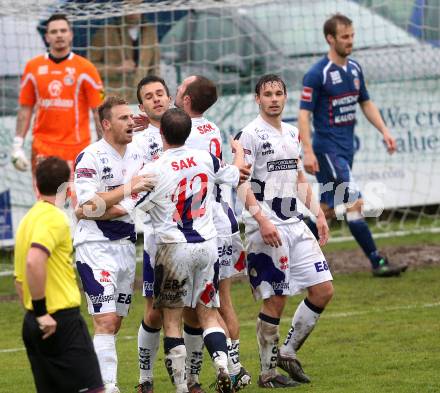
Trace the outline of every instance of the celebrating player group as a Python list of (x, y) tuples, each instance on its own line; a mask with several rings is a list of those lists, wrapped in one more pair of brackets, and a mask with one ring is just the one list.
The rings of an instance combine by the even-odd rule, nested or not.
[[(351, 175), (355, 105), (358, 101), (367, 118), (381, 132), (390, 154), (395, 150), (395, 142), (368, 95), (360, 65), (348, 58), (354, 40), (351, 20), (337, 13), (326, 22), (324, 33), (330, 48), (329, 53), (306, 74), (301, 98), (299, 129), (281, 120), (287, 100), (286, 82), (278, 76), (270, 74), (261, 77), (255, 87), (256, 117), (229, 142), (234, 161), (230, 164), (223, 162), (222, 137), (217, 125), (205, 118), (204, 113), (217, 102), (217, 90), (214, 82), (200, 75), (187, 76), (178, 88), (172, 108), (172, 98), (166, 82), (158, 76), (147, 76), (138, 82), (137, 91), (140, 113), (135, 115), (126, 101), (118, 96), (107, 97), (96, 110), (103, 138), (80, 151), (74, 164), (74, 189), (77, 200), (74, 242), (77, 269), (81, 279), (94, 329), (93, 343), (106, 393), (118, 393), (116, 336), (132, 302), (136, 262), (134, 218), (142, 217), (144, 234), (143, 275), (144, 312), (138, 334), (139, 379), (137, 393), (154, 392), (154, 367), (162, 329), (165, 365), (176, 393), (205, 393), (199, 379), (205, 345), (215, 370), (215, 390), (222, 393), (235, 392), (247, 388), (252, 378), (240, 360), (239, 323), (231, 295), (233, 277), (247, 275), (255, 300), (263, 300), (255, 322), (261, 370), (256, 384), (262, 388), (288, 388), (311, 382), (296, 355), (310, 334), (333, 295), (332, 274), (320, 247), (326, 244), (329, 236), (327, 221), (338, 201), (335, 191), (342, 182), (347, 185), (340, 202), (347, 205), (346, 218), (350, 229), (371, 262), (374, 275), (384, 277), (398, 275), (406, 268), (392, 265), (377, 250), (362, 213), (362, 199)], [(288, 332), (281, 346), (279, 326), (288, 297), (303, 292), (308, 293), (296, 309)], [(304, 168), (325, 185), (330, 182), (334, 187), (321, 194), (320, 204), (306, 178)], [(243, 219), (247, 248), (243, 247), (233, 201), (236, 195), (244, 207)], [(297, 208), (300, 202), (311, 212), (310, 230)], [(15, 147), (15, 162), (26, 162), (19, 145)], [(315, 135), (312, 148), (309, 119), (312, 113)], [(304, 165), (302, 159), (301, 140), (304, 144)], [(31, 243), (30, 247), (42, 248), (41, 244)], [(81, 391), (103, 391), (95, 388)]]

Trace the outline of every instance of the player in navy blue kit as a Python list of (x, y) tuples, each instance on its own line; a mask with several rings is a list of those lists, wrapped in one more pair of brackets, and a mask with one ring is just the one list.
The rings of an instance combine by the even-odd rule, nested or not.
[[(346, 204), (346, 221), (353, 236), (371, 262), (373, 275), (381, 277), (398, 276), (408, 266), (393, 266), (378, 251), (362, 212), (363, 201), (359, 188), (353, 180), (351, 171), (354, 153), (354, 128), (356, 120), (356, 108), (358, 103), (369, 122), (382, 134), (384, 143), (389, 153), (394, 153), (396, 149), (396, 142), (383, 121), (379, 111), (374, 103), (370, 100), (361, 66), (355, 61), (348, 57), (352, 53), (354, 33), (352, 22), (348, 17), (338, 13), (329, 18), (324, 25), (324, 35), (330, 49), (327, 55), (311, 67), (304, 77), (298, 122), (304, 155), (303, 160), (305, 169), (308, 173), (315, 174), (318, 181), (325, 188), (321, 190), (321, 206), (328, 220), (334, 216), (334, 207), (342, 203)], [(313, 113), (314, 138), (312, 146), (310, 134), (310, 117)], [(316, 234), (316, 226), (310, 221), (311, 230)], [(334, 185), (329, 188), (329, 183)]]

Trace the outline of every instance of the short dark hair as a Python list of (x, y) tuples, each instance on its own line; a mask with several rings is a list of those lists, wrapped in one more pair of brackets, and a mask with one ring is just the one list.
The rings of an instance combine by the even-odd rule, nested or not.
[(111, 115), (111, 109), (116, 106), (123, 105), (128, 105), (128, 102), (124, 99), (120, 97), (116, 96), (107, 96), (103, 103), (98, 107), (98, 111), (100, 123), (105, 119), (110, 121)]
[(36, 186), (41, 194), (49, 196), (56, 195), (60, 186), (64, 183), (68, 182), (70, 178), (70, 168), (66, 161), (56, 156), (49, 156), (41, 161), (36, 168)]
[(261, 77), (258, 81), (255, 87), (255, 93), (258, 97), (262, 88), (266, 83), (280, 83), (283, 88), (284, 94), (288, 93), (287, 92), (286, 85), (285, 83), (280, 76), (273, 74), (266, 74)]
[(59, 20), (64, 20), (68, 25), (70, 30), (71, 28), (71, 24), (66, 15), (64, 14), (58, 13), (54, 13), (56, 14), (52, 14), (48, 19), (45, 24), (46, 26), (46, 32), (47, 32), (50, 21), (51, 22)]
[(138, 83), (137, 88), (137, 97), (139, 104), (142, 104), (142, 98), (140, 94), (142, 87), (146, 85), (151, 83), (158, 82), (162, 84), (165, 90), (168, 97), (170, 96), (169, 88), (163, 78), (160, 77), (155, 75), (150, 75), (145, 77)]
[(323, 26), (323, 30), (324, 36), (327, 40), (327, 35), (330, 35), (336, 38), (337, 26), (339, 24), (346, 26), (351, 26), (352, 24), (352, 20), (346, 16), (340, 13), (336, 13), (326, 20)]
[(218, 97), (216, 85), (210, 80), (204, 76), (196, 75), (195, 80), (188, 85), (183, 95), (184, 96), (186, 95), (190, 97), (191, 101), (191, 108), (193, 112), (200, 114), (204, 113), (207, 110), (216, 102)]
[(190, 134), (192, 125), (191, 119), (188, 114), (181, 109), (177, 108), (173, 108), (167, 110), (163, 115), (161, 119), (160, 125), (162, 133), (167, 143), (171, 145), (175, 145), (180, 146), (184, 145), (186, 140)]

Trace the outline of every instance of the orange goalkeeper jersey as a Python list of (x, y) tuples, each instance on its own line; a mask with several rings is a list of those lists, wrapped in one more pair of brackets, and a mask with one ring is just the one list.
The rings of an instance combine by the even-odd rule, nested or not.
[(93, 64), (81, 56), (71, 53), (67, 59), (57, 63), (51, 60), (47, 54), (38, 56), (27, 62), (22, 79), (19, 101), (21, 105), (36, 107), (36, 114), (33, 131), (33, 141), (34, 147), (37, 151), (44, 147), (44, 151), (53, 150), (51, 154), (56, 154), (58, 149), (76, 149), (87, 146), (90, 142), (89, 113), (89, 108), (95, 108), (101, 103), (103, 94), (102, 82), (97, 70)]

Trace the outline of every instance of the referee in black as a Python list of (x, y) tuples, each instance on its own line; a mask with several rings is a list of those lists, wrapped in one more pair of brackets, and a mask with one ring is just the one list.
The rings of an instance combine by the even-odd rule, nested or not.
[(16, 289), (26, 310), (23, 325), (23, 339), (31, 366), (36, 387), (37, 393), (96, 393), (104, 391), (99, 365), (87, 327), (80, 313), (80, 304), (81, 298), (72, 264), (72, 242), (67, 216), (55, 205), (58, 190), (69, 180), (70, 170), (67, 162), (56, 157), (48, 157), (36, 167), (36, 182), (38, 200), (21, 221), (16, 236), (14, 271)]

